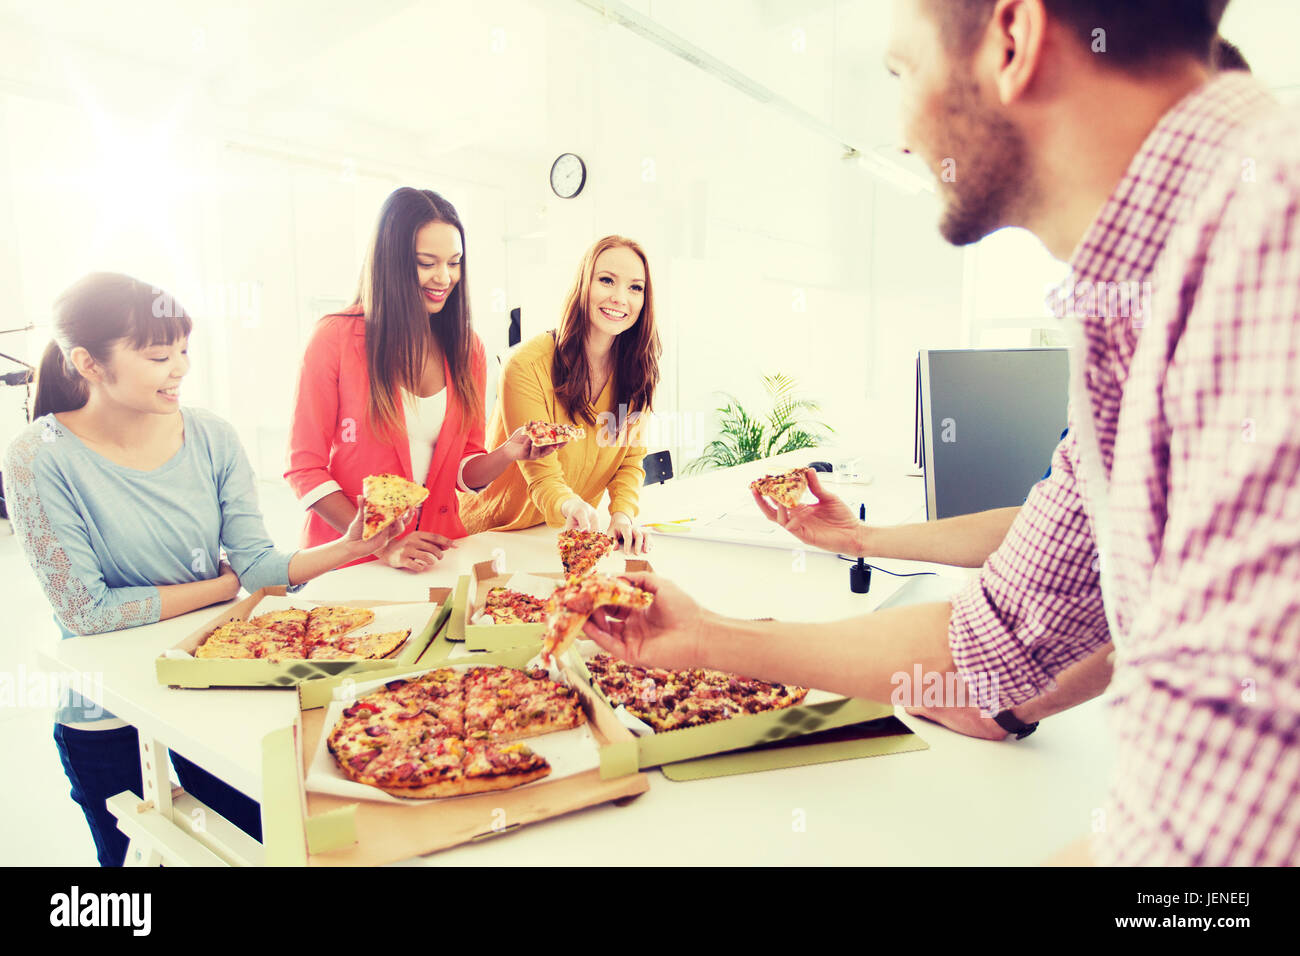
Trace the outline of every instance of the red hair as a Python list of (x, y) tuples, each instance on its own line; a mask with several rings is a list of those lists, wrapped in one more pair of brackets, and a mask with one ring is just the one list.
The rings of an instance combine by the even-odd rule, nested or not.
[(636, 323), (616, 336), (612, 348), (613, 364), (612, 381), (616, 407), (625, 406), (628, 413), (651, 411), (654, 392), (660, 377), (658, 362), (662, 349), (655, 322), (652, 282), (646, 254), (637, 242), (620, 236), (612, 235), (600, 239), (587, 250), (581, 262), (573, 285), (568, 293), (556, 339), (557, 344), (552, 365), (552, 379), (557, 399), (573, 421), (595, 425), (595, 411), (589, 399), (590, 370), (585, 347), (590, 322), (588, 303), (596, 259), (607, 249), (627, 247), (639, 257), (645, 270), (644, 301)]

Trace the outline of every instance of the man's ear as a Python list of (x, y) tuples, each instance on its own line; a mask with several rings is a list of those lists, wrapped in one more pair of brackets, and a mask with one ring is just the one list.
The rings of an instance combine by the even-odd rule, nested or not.
[(1000, 101), (1005, 106), (1016, 102), (1022, 97), (1037, 75), (1044, 46), (1047, 20), (1042, 0), (998, 0), (990, 26), (991, 36), (986, 40), (995, 44), (999, 57), (994, 78)]
[(73, 348), (69, 354), (69, 360), (74, 369), (88, 382), (95, 383), (103, 381), (106, 377), (102, 368), (84, 347), (77, 346)]

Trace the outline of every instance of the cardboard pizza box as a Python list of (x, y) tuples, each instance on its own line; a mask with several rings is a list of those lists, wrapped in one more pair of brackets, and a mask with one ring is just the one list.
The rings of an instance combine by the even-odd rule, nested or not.
[[(272, 813), (276, 837), (286, 831), (304, 834), (306, 846), (285, 848), (278, 842), (274, 855), (268, 842), (268, 862), (298, 863), (315, 866), (381, 865), (508, 833), (525, 825), (607, 802), (622, 803), (648, 790), (648, 777), (638, 770), (635, 738), (604, 705), (592, 698), (590, 691), (572, 671), (565, 672), (569, 683), (577, 689), (599, 750), (600, 767), (554, 781), (544, 780), (524, 787), (405, 806), (366, 800), (358, 801), (306, 789), (306, 774), (323, 734), (329, 732), (323, 722), (335, 689), (354, 676), (338, 675), (298, 686), (301, 721), (292, 743), (282, 740), (277, 746), (296, 760), (296, 793), (290, 792), (291, 780), (276, 788), (277, 796), (264, 800), (264, 817)], [(497, 665), (523, 668), (534, 655), (532, 648), (518, 648), (511, 651), (474, 657), (472, 665)], [(395, 670), (392, 679), (415, 676), (433, 668), (426, 665)], [(283, 777), (278, 759), (273, 771), (268, 757), (268, 776)], [(463, 666), (463, 661), (448, 661), (434, 666)], [(286, 825), (279, 824), (281, 815), (290, 819)]]
[[(290, 687), (314, 680), (351, 673), (379, 674), (415, 664), (451, 614), (451, 590), (447, 588), (429, 588), (429, 603), (352, 600), (308, 600), (289, 595), (285, 587), (268, 587), (259, 590), (221, 612), (156, 659), (155, 668), (159, 684), (190, 689), (214, 687)], [(293, 606), (305, 609), (325, 605), (373, 608), (411, 630), (411, 636), (388, 657), (376, 660), (332, 661), (289, 660), (284, 661), (201, 659), (192, 656), (200, 644), (215, 628), (230, 621), (247, 620), (263, 612), (258, 607), (284, 607), (286, 601)]]
[[(453, 610), (447, 636), (450, 641), (463, 641), (466, 650), (495, 652), (522, 647), (540, 648), (544, 624), (515, 624), (473, 623), (473, 619), (482, 609), (490, 588), (508, 585), (515, 572), (503, 571), (496, 562), (489, 560), (474, 564), (469, 575), (461, 577), (452, 600)], [(630, 572), (652, 572), (653, 568), (647, 560), (613, 555), (605, 557), (597, 567), (598, 571), (615, 575)], [(528, 572), (530, 577), (552, 580), (557, 585), (563, 582), (565, 576), (562, 571)]]
[[(744, 748), (894, 715), (893, 705), (811, 690), (804, 702), (798, 706), (755, 714), (746, 714), (704, 725), (664, 732), (633, 734), (636, 743), (638, 766), (643, 769)], [(594, 707), (606, 709), (615, 720), (619, 720), (614, 708), (594, 683), (585, 663), (587, 656), (601, 651), (593, 642), (581, 640), (564, 655), (565, 666), (579, 679)]]

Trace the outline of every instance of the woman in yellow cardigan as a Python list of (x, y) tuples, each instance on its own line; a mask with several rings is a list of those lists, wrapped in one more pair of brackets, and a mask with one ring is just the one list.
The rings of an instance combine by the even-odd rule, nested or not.
[(585, 254), (568, 296), (558, 331), (545, 332), (521, 344), (507, 360), (500, 380), (500, 394), (488, 430), (489, 445), (502, 443), (516, 429), (534, 419), (584, 426), (587, 437), (565, 444), (557, 454), (509, 468), (480, 495), (461, 497), (461, 517), (468, 532), (521, 529), (540, 524), (598, 530), (597, 502), (609, 491), (609, 531), (628, 553), (644, 553), (648, 544), (646, 532), (635, 522), (646, 450), (641, 437), (659, 378), (660, 341), (655, 327), (651, 281), (645, 253), (635, 241), (611, 235), (596, 242)]

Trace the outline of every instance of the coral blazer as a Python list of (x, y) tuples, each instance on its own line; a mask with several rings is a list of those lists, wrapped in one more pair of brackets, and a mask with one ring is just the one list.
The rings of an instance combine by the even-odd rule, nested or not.
[[(352, 311), (325, 316), (317, 325), (305, 351), (295, 395), (285, 478), (299, 499), (332, 481), (353, 501), (360, 495), (365, 476), (393, 473), (414, 481), (403, 407), (399, 427), (388, 437), (377, 436), (369, 426), (367, 408), (370, 387), (365, 348), (366, 321), (362, 312)], [(452, 377), (449, 367), (446, 413), (427, 474), (421, 477), (430, 494), (420, 509), (419, 520), (409, 527), (458, 539), (468, 534), (460, 519), (456, 491), (462, 460), (484, 453), (485, 420), (482, 413), (462, 430), (463, 409), (450, 385)], [(311, 509), (301, 539), (305, 548), (336, 540), (340, 534)], [(485, 407), (486, 377), (485, 350), (479, 337), (473, 335), (471, 373), (480, 397), (480, 408)]]

